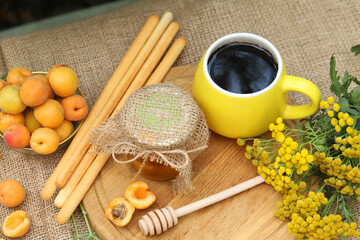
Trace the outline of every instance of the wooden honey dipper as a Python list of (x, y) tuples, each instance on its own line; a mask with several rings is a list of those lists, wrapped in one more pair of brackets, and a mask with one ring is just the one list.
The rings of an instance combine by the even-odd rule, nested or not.
[(145, 235), (149, 235), (160, 234), (178, 223), (178, 218), (208, 206), (225, 199), (263, 183), (266, 180), (260, 176), (258, 176), (251, 179), (241, 183), (235, 186), (195, 202), (174, 210), (171, 206), (149, 212), (141, 218), (138, 222), (141, 232)]

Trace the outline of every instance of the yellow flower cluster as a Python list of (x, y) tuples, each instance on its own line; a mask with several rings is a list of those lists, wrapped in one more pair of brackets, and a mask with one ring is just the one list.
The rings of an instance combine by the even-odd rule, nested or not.
[[(339, 150), (341, 151), (343, 156), (349, 158), (359, 158), (360, 156), (360, 136), (358, 135), (352, 136), (354, 135), (349, 135), (351, 136), (343, 137), (345, 138), (339, 137), (335, 138), (335, 142), (333, 146), (333, 147), (335, 150)], [(357, 130), (352, 131), (353, 132)]]
[[(325, 134), (340, 132), (346, 127), (346, 133), (342, 132), (340, 137), (336, 138), (335, 143), (332, 147), (336, 151), (340, 150), (339, 156), (335, 157), (327, 157), (324, 152), (309, 151), (303, 146), (309, 146), (307, 142), (296, 142), (293, 137), (300, 134), (286, 127), (281, 118), (276, 119), (276, 123), (269, 124), (269, 128), (273, 139), (267, 140), (261, 140), (255, 139), (252, 146), (247, 145), (246, 150), (245, 157), (252, 160), (253, 165), (257, 166), (257, 172), (264, 178), (266, 183), (272, 185), (275, 190), (283, 194), (284, 200), (277, 203), (278, 209), (273, 213), (281, 220), (292, 219), (288, 225), (288, 229), (292, 234), (300, 239), (335, 239), (339, 236), (347, 237), (352, 235), (356, 237), (360, 236), (360, 232), (356, 230), (356, 223), (349, 224), (342, 220), (342, 216), (332, 214), (328, 215), (328, 210), (325, 211), (325, 216), (320, 216), (319, 212), (329, 208), (333, 202), (335, 198), (328, 200), (321, 191), (317, 192), (310, 192), (306, 198), (303, 193), (312, 186), (306, 185), (301, 176), (306, 176), (306, 174), (313, 174), (312, 167), (317, 167), (320, 171), (328, 176), (323, 187), (326, 185), (330, 186), (343, 195), (357, 195), (360, 201), (360, 187), (357, 186), (360, 181), (360, 173), (358, 167), (352, 167), (352, 160), (343, 161), (340, 157), (342, 156), (348, 159), (360, 157), (360, 136), (355, 129), (352, 128), (354, 121), (347, 113), (340, 112), (340, 107), (331, 97), (321, 103), (321, 108), (327, 110), (332, 107), (333, 111), (331, 110), (323, 112), (331, 118), (331, 123), (334, 128), (330, 127)], [(239, 138), (237, 143), (241, 146), (245, 146), (245, 140)], [(302, 134), (306, 134), (307, 129), (304, 129)]]
[(269, 129), (272, 133), (273, 139), (274, 137), (277, 142), (282, 144), (278, 151), (278, 159), (277, 157), (275, 165), (280, 163), (284, 163), (287, 168), (291, 168), (295, 167), (297, 174), (301, 174), (309, 169), (309, 163), (312, 163), (314, 160), (314, 156), (310, 155), (307, 149), (302, 149), (301, 151), (297, 151), (298, 149), (298, 143), (294, 141), (292, 137), (286, 137), (282, 131), (286, 128), (283, 122), (281, 117), (276, 120), (276, 125), (272, 123), (269, 127)]
[(342, 221), (342, 217), (339, 215), (330, 214), (329, 216), (324, 216), (323, 218), (318, 214), (311, 215), (306, 217), (296, 214), (292, 214), (292, 221), (288, 225), (288, 229), (292, 234), (300, 239), (335, 239), (340, 236), (349, 237), (351, 236), (358, 237), (360, 236), (360, 232), (356, 231), (357, 223), (353, 222), (349, 224)]
[(320, 108), (323, 109), (329, 109), (331, 106), (332, 105), (334, 104), (335, 100), (333, 97), (330, 97), (326, 100), (328, 101), (321, 101), (320, 104)]
[(306, 188), (306, 183), (305, 182), (301, 182), (297, 184), (292, 181), (289, 185), (291, 188), (283, 195), (284, 199), (282, 202), (278, 202), (277, 205), (278, 209), (274, 211), (274, 215), (278, 217), (279, 219), (284, 221), (285, 219), (290, 217), (291, 219), (292, 214), (297, 213), (302, 210), (302, 205), (297, 205), (297, 200), (301, 201), (305, 199), (305, 196), (300, 193), (304, 190), (305, 186)]
[[(360, 190), (359, 192), (357, 184), (360, 183), (360, 173), (358, 167), (353, 167), (349, 165), (342, 164), (342, 162), (339, 157), (334, 159), (330, 157), (326, 157), (324, 153), (319, 153), (317, 152), (314, 154), (315, 158), (315, 164), (319, 166), (320, 171), (324, 173), (330, 177), (324, 181), (330, 186), (336, 189), (339, 189), (342, 194), (351, 196), (355, 194), (360, 196)], [(356, 199), (360, 201), (360, 197)]]
[[(341, 130), (347, 126), (346, 131), (349, 135), (353, 136), (353, 137), (357, 135), (357, 130), (352, 128), (354, 124), (354, 119), (350, 117), (348, 113), (344, 113), (340, 111), (340, 105), (337, 103), (334, 104), (334, 99), (333, 97), (329, 97), (326, 101), (321, 101), (320, 104), (320, 108), (328, 111), (327, 113), (328, 115), (331, 119), (331, 125), (334, 126), (335, 131), (339, 133), (341, 132)], [(333, 110), (329, 110), (331, 107), (331, 105)]]
[(283, 166), (279, 166), (278, 162), (280, 158), (276, 158), (275, 165), (272, 160), (269, 156), (269, 153), (260, 146), (260, 142), (258, 140), (254, 140), (253, 147), (247, 145), (246, 150), (245, 157), (249, 159), (256, 158), (251, 161), (256, 167), (257, 165), (257, 170), (258, 174), (264, 178), (266, 183), (272, 185), (275, 189), (277, 191), (284, 193), (291, 187), (291, 182), (294, 183), (289, 176), (293, 173), (290, 169)]
[(353, 167), (350, 165), (342, 164), (342, 162), (340, 158), (338, 158), (326, 157), (324, 153), (321, 153), (315, 152), (314, 155), (315, 156), (314, 161), (316, 165), (318, 165), (320, 170), (324, 173), (329, 176), (334, 176), (342, 180), (343, 179), (349, 180), (353, 183), (360, 183), (360, 175), (359, 168), (357, 167)]
[(355, 230), (357, 225), (354, 221), (350, 225), (347, 223), (342, 221), (342, 216), (331, 214), (327, 216), (321, 217), (317, 212), (320, 206), (329, 202), (322, 192), (315, 193), (314, 191), (309, 192), (307, 199), (305, 196), (294, 193), (285, 195), (283, 202), (278, 202), (277, 205), (279, 209), (275, 211), (275, 216), (279, 217), (280, 220), (284, 220), (288, 217), (290, 217), (292, 222), (288, 223), (288, 231), (300, 239), (336, 239), (337, 237), (342, 235), (346, 237), (353, 235), (355, 237), (360, 236), (360, 232)]

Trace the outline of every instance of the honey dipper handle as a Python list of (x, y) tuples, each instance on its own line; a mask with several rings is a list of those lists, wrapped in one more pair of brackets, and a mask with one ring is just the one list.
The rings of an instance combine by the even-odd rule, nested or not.
[(249, 189), (262, 183), (266, 180), (260, 176), (258, 176), (251, 179), (241, 183), (233, 187), (227, 189), (221, 192), (215, 194), (208, 197), (182, 207), (175, 210), (176, 216), (180, 217), (208, 206), (225, 199), (232, 196)]

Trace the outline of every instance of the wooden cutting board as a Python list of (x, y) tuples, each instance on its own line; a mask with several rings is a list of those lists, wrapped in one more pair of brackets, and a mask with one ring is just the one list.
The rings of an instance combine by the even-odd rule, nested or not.
[[(151, 191), (155, 193), (157, 200), (151, 207), (145, 210), (136, 210), (131, 221), (127, 226), (120, 228), (112, 224), (104, 214), (104, 210), (113, 198), (124, 196), (125, 190), (132, 182), (136, 172), (130, 165), (117, 164), (110, 158), (83, 200), (84, 206), (93, 229), (102, 240), (129, 239), (148, 239), (150, 236), (143, 236), (138, 226), (138, 220), (149, 211), (169, 206), (175, 209), (209, 196), (257, 176), (256, 168), (244, 156), (245, 148), (238, 146), (235, 139), (226, 138), (212, 132), (210, 138), (208, 148), (193, 161), (193, 183), (196, 189), (188, 194), (181, 194), (174, 196), (172, 190), (172, 185), (170, 181), (154, 181), (140, 176), (136, 179), (147, 182)], [(216, 204), (179, 218), (179, 224), (160, 235), (152, 236), (151, 239), (242, 239), (246, 240), (279, 239), (296, 239), (287, 230), (287, 222), (281, 221), (272, 214), (276, 208), (276, 203), (282, 199), (281, 194), (277, 192), (270, 186), (264, 183), (251, 189)], [(190, 65), (171, 68), (164, 81), (174, 83), (190, 93), (196, 66)]]

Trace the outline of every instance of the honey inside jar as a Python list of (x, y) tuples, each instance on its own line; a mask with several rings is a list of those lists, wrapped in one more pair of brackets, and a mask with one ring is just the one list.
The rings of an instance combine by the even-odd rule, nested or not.
[[(166, 166), (162, 164), (148, 160), (142, 168), (140, 173), (144, 176), (150, 179), (155, 180), (169, 180), (174, 178), (180, 173), (174, 169), (170, 166)], [(144, 160), (144, 159), (141, 158), (132, 162), (133, 167), (137, 170), (139, 170)], [(128, 154), (128, 159), (133, 158), (133, 156), (129, 155)]]

